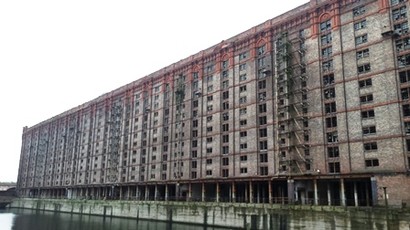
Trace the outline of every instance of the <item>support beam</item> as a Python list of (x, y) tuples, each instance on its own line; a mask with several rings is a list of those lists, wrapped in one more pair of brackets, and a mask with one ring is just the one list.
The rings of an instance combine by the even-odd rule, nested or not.
[(268, 195), (269, 202), (271, 205), (273, 201), (272, 200), (272, 181), (268, 181), (268, 190), (269, 194)]
[(206, 192), (205, 187), (205, 183), (202, 183), (202, 202), (205, 202), (206, 197), (205, 199)]
[(236, 202), (236, 189), (235, 182), (232, 182), (232, 186), (231, 184), (232, 188), (232, 202)]
[(359, 206), (358, 201), (357, 186), (357, 182), (354, 182), (354, 199), (355, 207), (358, 207)]
[(340, 180), (340, 192), (341, 202), (341, 206), (346, 206), (345, 191), (344, 179), (342, 177)]
[(317, 179), (315, 179), (313, 180), (314, 186), (314, 204), (317, 205), (318, 205), (318, 192)]
[(330, 184), (329, 183), (331, 182), (328, 182), (327, 185), (327, 194), (328, 202), (328, 206), (331, 206), (332, 205), (332, 201), (331, 192)]
[(294, 202), (294, 181), (293, 179), (289, 179), (287, 180), (288, 190), (288, 198), (289, 204), (293, 204)]
[(216, 202), (219, 202), (220, 198), (220, 185), (218, 181), (216, 184)]
[(252, 181), (249, 181), (249, 202), (252, 203), (253, 203), (253, 186)]

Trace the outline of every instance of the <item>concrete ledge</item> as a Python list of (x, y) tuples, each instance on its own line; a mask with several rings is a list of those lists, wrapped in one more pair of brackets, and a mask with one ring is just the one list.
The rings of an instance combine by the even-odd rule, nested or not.
[[(57, 199), (35, 199), (22, 198), (14, 200), (10, 207), (20, 208), (92, 215), (110, 216), (129, 218), (134, 218), (150, 220), (167, 221), (203, 225), (235, 228), (248, 229), (276, 229), (282, 226), (312, 226), (317, 221), (326, 223), (331, 217), (332, 221), (339, 218), (338, 222), (347, 223), (353, 220), (351, 218), (366, 220), (370, 219), (375, 222), (391, 222), (396, 220), (405, 224), (410, 225), (410, 211), (402, 209), (366, 208), (345, 207), (335, 206), (284, 205), (233, 203), (178, 202), (170, 201), (124, 201), (112, 200), (108, 201), (100, 200), (79, 200)], [(288, 219), (289, 215), (293, 219)]]

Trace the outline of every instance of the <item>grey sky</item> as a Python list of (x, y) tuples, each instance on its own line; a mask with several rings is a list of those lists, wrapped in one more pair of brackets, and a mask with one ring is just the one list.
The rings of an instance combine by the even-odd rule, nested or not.
[(135, 1), (127, 0), (116, 1), (100, 0), (74, 0), (68, 1), (42, 0), (32, 1), (0, 1), (0, 100), (1, 104), (0, 135), (1, 150), (0, 155), (0, 181), (16, 181), (20, 154), (22, 126), (31, 126), (137, 79), (198, 52), (309, 1), (306, 0), (292, 0), (284, 2), (275, 0), (257, 0), (253, 1), (233, 0), (208, 0), (204, 1), (180, 0), (171, 1), (165, 0)]

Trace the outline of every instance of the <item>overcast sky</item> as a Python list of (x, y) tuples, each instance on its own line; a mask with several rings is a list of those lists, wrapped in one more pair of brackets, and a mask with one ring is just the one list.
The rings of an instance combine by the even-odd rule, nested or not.
[(187, 57), (290, 10), (309, 1), (307, 0), (291, 0), (283, 2), (276, 0), (159, 0), (120, 0), (116, 1), (98, 0), (76, 0), (64, 1), (50, 0), (22, 1), (0, 1), (0, 113), (0, 181), (16, 181), (21, 147), (21, 135), (23, 126), (31, 126), (110, 91)]

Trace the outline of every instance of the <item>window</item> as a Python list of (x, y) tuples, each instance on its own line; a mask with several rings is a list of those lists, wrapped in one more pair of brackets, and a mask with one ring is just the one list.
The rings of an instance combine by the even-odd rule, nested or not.
[(239, 71), (241, 71), (246, 70), (247, 66), (246, 63), (242, 63), (244, 64), (240, 64), (239, 67)]
[(264, 163), (268, 162), (268, 154), (266, 153), (261, 153), (259, 157), (260, 157), (260, 162)]
[(369, 160), (365, 160), (365, 163), (366, 167), (375, 167), (379, 166), (379, 162), (378, 159), (367, 159)]
[(267, 111), (267, 105), (265, 104), (262, 104), (258, 105), (259, 109), (259, 113), (266, 113)]
[(207, 137), (206, 140), (207, 143), (211, 143), (212, 141), (212, 137)]
[(261, 89), (265, 89), (266, 87), (266, 80), (262, 80), (258, 82), (258, 88)]
[(356, 53), (356, 57), (358, 60), (364, 58), (369, 57), (369, 49), (363, 49), (365, 50), (357, 51)]
[(333, 71), (333, 60), (329, 60), (329, 61), (322, 62), (322, 71), (326, 72), (331, 71)]
[(354, 30), (358, 30), (362, 29), (366, 27), (366, 20), (362, 20), (362, 21), (355, 23), (354, 24)]
[(257, 65), (259, 68), (263, 68), (265, 65), (265, 58), (263, 57), (259, 58), (257, 61)]
[(243, 59), (247, 58), (247, 52), (242, 52), (244, 53), (240, 53), (239, 56), (239, 60), (243, 60)]
[(395, 24), (394, 27), (394, 32), (400, 35), (408, 33), (408, 23), (407, 21), (399, 24)]
[(322, 22), (320, 24), (320, 32), (322, 32), (327, 31), (331, 29), (331, 20), (326, 20), (328, 21)]
[(241, 131), (240, 133), (240, 137), (246, 137), (247, 135), (247, 131)]
[(409, 87), (405, 88), (402, 88), (401, 91), (401, 99), (404, 100), (409, 99), (410, 89)]
[(328, 47), (323, 49), (322, 50), (322, 57), (325, 58), (329, 58), (332, 54), (332, 47)]
[(206, 176), (212, 176), (212, 170), (206, 170)]
[(206, 159), (206, 164), (208, 165), (212, 164), (212, 159)]
[(243, 149), (247, 149), (247, 143), (241, 143), (240, 145), (240, 149), (243, 150)]
[(229, 158), (225, 157), (226, 158), (222, 158), (222, 165), (226, 166), (229, 165)]
[(212, 121), (212, 117), (213, 119), (212, 114), (211, 116), (207, 116), (207, 122), (208, 122)]
[(410, 134), (410, 122), (404, 122), (404, 128), (406, 135)]
[(362, 44), (367, 42), (368, 40), (367, 34), (364, 35), (360, 36), (359, 36), (355, 38), (355, 44), (358, 45)]
[(372, 85), (372, 80), (370, 77), (369, 79), (361, 80), (359, 82), (359, 88), (361, 88), (368, 87)]
[(362, 74), (370, 71), (371, 69), (371, 67), (369, 63), (366, 64), (358, 66), (357, 70), (358, 72), (358, 74)]
[(225, 121), (229, 120), (229, 114), (230, 113), (226, 112), (222, 114), (223, 121)]
[(328, 147), (327, 150), (329, 159), (330, 158), (335, 158), (339, 157), (339, 148), (338, 146), (334, 146), (332, 147)]
[[(213, 101), (213, 96), (211, 95), (212, 96), (207, 96), (207, 101), (210, 102), (208, 101)], [(195, 102), (195, 101), (194, 100), (194, 102)], [(196, 100), (196, 102), (197, 102), (197, 101)]]
[(243, 126), (247, 124), (247, 120), (240, 120), (240, 125)]
[(197, 161), (192, 161), (191, 163), (191, 167), (194, 169), (198, 168), (197, 167)]
[(225, 102), (223, 102), (222, 105), (222, 109), (225, 110), (229, 109), (229, 102), (227, 101)]
[(406, 104), (402, 106), (403, 110), (403, 116), (405, 117), (409, 117), (410, 115), (410, 104)]
[(363, 127), (362, 130), (363, 135), (368, 135), (377, 133), (376, 132), (376, 127), (374, 126), (369, 126), (367, 127)]
[(395, 41), (396, 47), (396, 49), (398, 52), (410, 49), (410, 37), (406, 37), (408, 38), (399, 39)]
[(398, 56), (398, 59), (397, 57), (399, 67), (405, 67), (410, 65), (410, 54), (405, 54), (407, 55)]
[(193, 127), (198, 127), (198, 120), (193, 120)]
[(368, 142), (370, 143), (365, 143), (363, 144), (364, 150), (365, 151), (374, 151), (378, 149), (377, 144), (377, 142)]
[(267, 117), (266, 116), (262, 116), (260, 117), (259, 118), (259, 125), (263, 125), (267, 124)]
[(223, 81), (222, 84), (222, 88), (224, 89), (228, 88), (229, 84), (229, 81), (227, 80), (225, 81)]
[(229, 131), (229, 124), (222, 124), (222, 131), (224, 132)]
[(373, 95), (371, 94), (363, 96), (360, 97), (360, 102), (363, 103), (369, 103), (373, 101)]
[(207, 132), (212, 132), (213, 131), (213, 127), (209, 126), (211, 127), (207, 127)]
[(240, 161), (245, 162), (243, 161), (247, 161), (247, 155), (243, 155), (241, 156), (240, 157)]
[(336, 112), (336, 103), (334, 102), (330, 102), (332, 103), (325, 103), (325, 113), (327, 114)]
[(247, 168), (245, 167), (241, 168), (240, 169), (240, 173), (242, 174), (246, 174), (247, 172)]
[(326, 118), (326, 127), (329, 128), (337, 127), (337, 117), (330, 117)]
[(229, 146), (223, 146), (222, 149), (222, 154), (228, 154), (229, 152)]
[(265, 45), (263, 45), (257, 48), (258, 55), (260, 55), (264, 54), (265, 50)]
[(197, 156), (197, 150), (193, 150), (191, 153), (192, 158), (196, 158)]
[(264, 167), (260, 167), (260, 175), (268, 175), (268, 167), (266, 166), (262, 166)]
[(229, 169), (222, 169), (222, 177), (229, 177)]
[(229, 141), (229, 135), (223, 135), (222, 138), (222, 142), (224, 143), (228, 143)]
[(240, 97), (239, 99), (239, 103), (242, 104), (246, 103), (247, 102), (247, 98), (245, 95), (244, 97)]
[(338, 141), (338, 135), (337, 131), (333, 131), (335, 132), (331, 132), (327, 133), (327, 142), (330, 143), (337, 143)]
[(406, 6), (402, 6), (402, 7), (392, 10), (392, 17), (394, 21), (401, 20), (399, 19), (407, 18), (407, 11)]
[(329, 34), (323, 35), (321, 37), (321, 43), (322, 47), (324, 45), (330, 44), (332, 41), (332, 37), (330, 32)]
[(229, 92), (228, 91), (224, 91), (222, 95), (222, 98), (225, 100), (229, 98)]
[(264, 129), (260, 129), (259, 132), (259, 137), (264, 138), (262, 137), (267, 137), (267, 128), (262, 128)]
[(245, 81), (247, 79), (247, 75), (245, 72), (244, 74), (240, 74), (239, 79), (239, 81)]
[(360, 6), (353, 9), (353, 15), (354, 17), (357, 16), (361, 15), (365, 13), (365, 8), (364, 6)]
[(268, 145), (267, 141), (260, 141), (259, 144), (259, 149), (262, 150), (267, 150), (268, 149)]
[(240, 86), (239, 91), (240, 92), (245, 92), (246, 90), (246, 85), (242, 86)]
[(247, 113), (247, 109), (245, 108), (241, 108), (239, 111), (240, 115), (243, 115)]
[(361, 111), (361, 117), (364, 119), (373, 118), (375, 117), (375, 113), (373, 109), (369, 109), (371, 110)]
[(207, 108), (208, 113), (209, 112), (213, 110), (213, 106), (212, 105), (208, 105)]
[(340, 162), (332, 162), (328, 164), (329, 168), (329, 173), (340, 173)]
[(325, 89), (324, 91), (324, 95), (325, 99), (330, 99), (335, 97), (335, 88), (328, 88), (330, 89)]
[(329, 85), (334, 84), (334, 74), (330, 74), (328, 75), (324, 75), (323, 78), (323, 82), (324, 86), (328, 86)]

